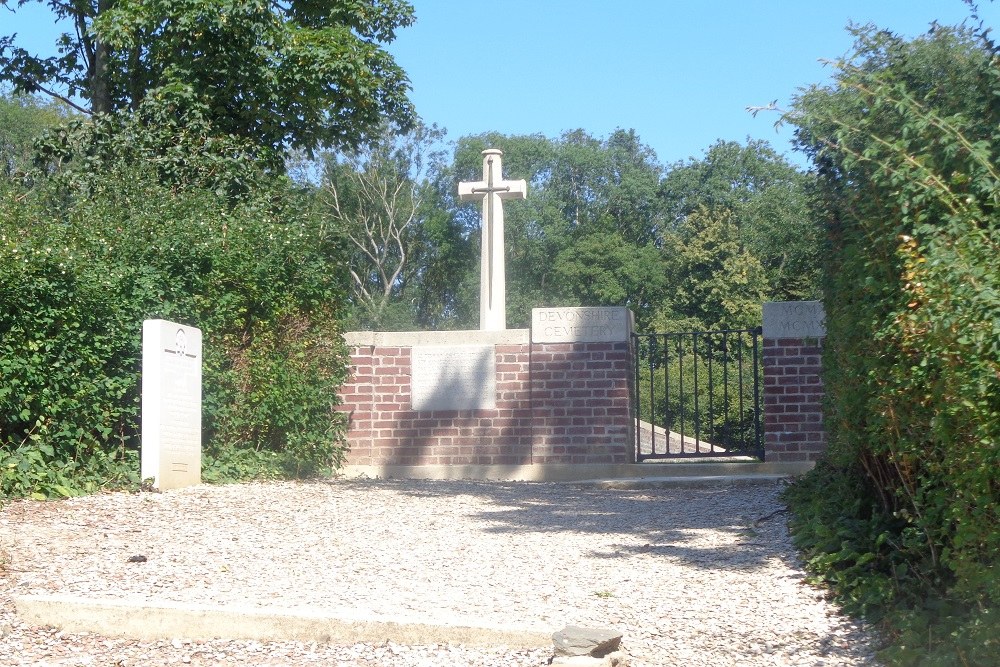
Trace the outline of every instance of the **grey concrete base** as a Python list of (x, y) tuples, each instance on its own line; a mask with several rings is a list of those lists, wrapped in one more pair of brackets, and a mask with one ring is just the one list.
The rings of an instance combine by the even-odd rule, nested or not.
[(601, 482), (634, 480), (677, 480), (681, 483), (686, 480), (715, 478), (720, 481), (761, 479), (765, 481), (804, 474), (814, 466), (813, 462), (715, 462), (690, 463), (596, 464), (564, 464), (500, 465), (427, 465), (423, 466), (367, 465), (346, 465), (339, 472), (346, 478), (362, 477), (388, 479), (478, 480), (554, 482), (575, 482), (588, 481)]
[(346, 644), (359, 642), (380, 643), (388, 640), (402, 644), (429, 644), (455, 642), (470, 646), (506, 646), (532, 648), (551, 646), (551, 631), (523, 629), (481, 628), (462, 624), (463, 619), (457, 619), (455, 624), (427, 624), (415, 619), (385, 619), (352, 617), (348, 614), (329, 615), (320, 611), (198, 606), (175, 603), (125, 602), (102, 602), (71, 596), (23, 596), (14, 598), (17, 613), (23, 621), (31, 624), (57, 627), (68, 632), (89, 632), (109, 637), (121, 637), (144, 640), (181, 639), (251, 639), (261, 641), (310, 641)]

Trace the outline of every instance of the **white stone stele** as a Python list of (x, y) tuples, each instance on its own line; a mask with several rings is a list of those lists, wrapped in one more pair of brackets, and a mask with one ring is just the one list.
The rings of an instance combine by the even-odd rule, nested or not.
[(788, 338), (818, 338), (826, 336), (825, 311), (822, 303), (818, 301), (793, 301), (791, 302), (768, 302), (763, 304), (763, 338), (767, 339)]
[(502, 151), (495, 149), (483, 150), (483, 180), (476, 182), (460, 182), (457, 188), (462, 201), (482, 201), (481, 263), (480, 330), (506, 330), (505, 289), (505, 261), (503, 201), (509, 199), (525, 199), (527, 192), (526, 182), (522, 180), (504, 180), (502, 176)]
[(633, 329), (633, 316), (630, 310), (624, 307), (565, 307), (561, 308), (536, 308), (532, 310), (531, 343), (602, 342), (617, 342), (628, 341)]
[(418, 411), (496, 409), (496, 380), (495, 349), (494, 345), (449, 345), (445, 346), (415, 346), (411, 348), (411, 409)]
[(166, 490), (201, 484), (202, 358), (202, 332), (197, 328), (162, 320), (145, 320), (143, 326), (141, 424), (141, 479), (152, 478), (155, 489)]

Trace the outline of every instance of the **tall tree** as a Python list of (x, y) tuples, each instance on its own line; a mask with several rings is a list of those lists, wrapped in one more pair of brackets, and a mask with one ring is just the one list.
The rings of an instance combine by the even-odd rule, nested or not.
[[(412, 261), (422, 215), (426, 210), (422, 203), (429, 190), (429, 176), (439, 168), (441, 154), (436, 148), (445, 134), (437, 128), (420, 125), (406, 133), (399, 133), (397, 128), (385, 127), (379, 140), (362, 149), (328, 155), (325, 164), (320, 198), (328, 208), (328, 214), (347, 241), (351, 258), (348, 269), (352, 279), (353, 326), (379, 328), (387, 326), (386, 312), (392, 298), (402, 294), (414, 269)], [(412, 324), (412, 317), (403, 316), (403, 323)]]
[(64, 122), (68, 116), (68, 108), (60, 102), (47, 102), (33, 96), (0, 94), (0, 175), (8, 176), (25, 171), (31, 166), (34, 140), (42, 136), (45, 131)]
[(736, 226), (741, 241), (763, 266), (770, 286), (768, 297), (775, 300), (818, 298), (822, 245), (822, 228), (815, 220), (809, 208), (809, 186), (811, 178), (798, 170), (763, 141), (751, 141), (744, 145), (734, 142), (718, 141), (707, 150), (704, 158), (673, 164), (663, 182), (661, 194), (672, 228), (681, 229), (686, 218), (703, 208), (719, 213), (726, 211), (732, 224)]
[(702, 208), (688, 215), (676, 230), (667, 233), (662, 250), (670, 259), (665, 264), (666, 281), (670, 295), (659, 304), (657, 324), (659, 328), (670, 329), (668, 322), (681, 320), (702, 329), (715, 328), (740, 329), (759, 325), (762, 302), (766, 300), (769, 289), (764, 269), (759, 259), (742, 242), (740, 230), (731, 211), (723, 207), (715, 209)]
[[(62, 99), (82, 112), (98, 114), (137, 109), (145, 100), (166, 94), (204, 107), (209, 122), (218, 132), (252, 139), (256, 144), (276, 149), (287, 146), (312, 149), (318, 146), (353, 147), (373, 138), (385, 121), (406, 125), (412, 115), (406, 76), (382, 45), (394, 40), (396, 29), (413, 23), (413, 8), (406, 0), (193, 0), (181, 3), (165, 0), (39, 0), (48, 4), (56, 19), (68, 28), (58, 41), (59, 56), (42, 57), (16, 45), (16, 35), (0, 36), (0, 80), (12, 83), (16, 92), (42, 92)], [(6, 8), (20, 7), (30, 0), (1, 0)]]

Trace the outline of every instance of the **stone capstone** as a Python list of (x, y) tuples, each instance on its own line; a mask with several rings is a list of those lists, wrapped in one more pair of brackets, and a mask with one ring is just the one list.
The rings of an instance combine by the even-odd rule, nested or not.
[(568, 626), (552, 634), (556, 656), (589, 656), (599, 658), (603, 657), (617, 650), (621, 642), (622, 633), (611, 629), (591, 628), (586, 628), (575, 626)]

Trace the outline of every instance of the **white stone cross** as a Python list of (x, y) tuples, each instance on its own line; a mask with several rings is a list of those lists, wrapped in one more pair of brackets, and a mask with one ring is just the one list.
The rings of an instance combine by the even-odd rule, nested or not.
[(458, 188), (460, 199), (464, 201), (479, 200), (483, 201), (481, 253), (480, 330), (506, 330), (505, 294), (505, 265), (503, 199), (525, 199), (527, 190), (525, 180), (508, 181), (502, 178), (502, 150), (488, 149), (483, 151), (483, 180), (476, 182), (460, 182)]

